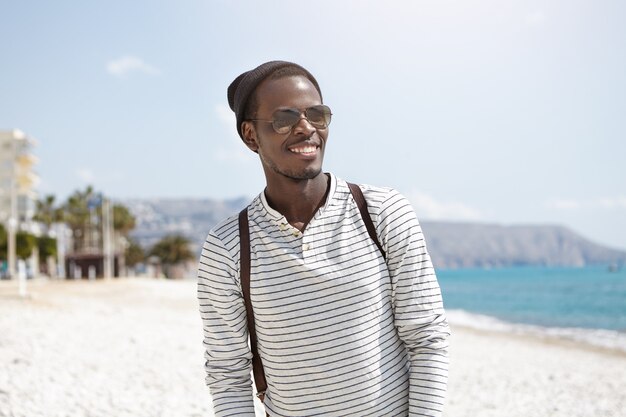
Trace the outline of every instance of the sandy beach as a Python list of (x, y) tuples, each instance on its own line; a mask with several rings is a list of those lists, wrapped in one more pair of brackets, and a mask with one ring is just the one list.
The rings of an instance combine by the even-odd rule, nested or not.
[[(29, 283), (27, 299), (18, 298), (16, 282), (0, 281), (0, 416), (22, 417), (101, 416), (212, 416), (209, 393), (204, 384), (201, 325), (195, 297), (195, 282), (133, 278), (101, 281), (55, 281), (37, 280)], [(619, 351), (597, 348), (561, 339), (472, 329), (451, 321), (453, 331), (447, 417), (494, 416), (521, 417), (626, 416), (626, 354)]]

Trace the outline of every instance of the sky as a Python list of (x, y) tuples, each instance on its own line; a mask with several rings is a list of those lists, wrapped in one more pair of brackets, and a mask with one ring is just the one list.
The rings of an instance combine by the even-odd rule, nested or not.
[(408, 1), (320, 0), (315, 2), (210, 0), (81, 2), (77, 1), (1, 1), (0, 11), (0, 129), (19, 129), (37, 141), (39, 194), (55, 194), (59, 201), (88, 184), (114, 198), (190, 197), (222, 199), (257, 195), (265, 185), (258, 157), (244, 146), (236, 133), (234, 116), (227, 105), (226, 88), (237, 75), (271, 59), (296, 61), (315, 75), (333, 115), (324, 168), (347, 180), (396, 188), (411, 200), (420, 219), (515, 224), (562, 224), (595, 242), (626, 250), (626, 5), (623, 1), (421, 0)]

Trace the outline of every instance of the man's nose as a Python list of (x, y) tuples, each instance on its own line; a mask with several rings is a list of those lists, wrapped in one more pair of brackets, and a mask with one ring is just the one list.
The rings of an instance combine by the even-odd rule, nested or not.
[(308, 120), (304, 114), (301, 114), (300, 118), (294, 127), (294, 133), (301, 133), (310, 135), (311, 134), (316, 131), (316, 129)]

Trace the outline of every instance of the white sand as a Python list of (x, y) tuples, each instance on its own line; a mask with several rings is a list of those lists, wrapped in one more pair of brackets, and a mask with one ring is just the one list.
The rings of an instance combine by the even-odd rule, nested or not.
[(518, 417), (528, 416), (539, 417), (626, 417), (626, 356), (623, 352), (609, 351), (555, 339), (519, 336), (508, 334), (480, 331), (459, 327), (453, 327), (449, 392), (449, 397), (446, 415), (450, 417)]
[[(211, 416), (210, 397), (204, 385), (201, 325), (196, 303), (194, 282), (140, 279), (89, 282), (55, 282), (39, 281), (29, 283), (30, 299), (19, 299), (15, 282), (0, 281), (0, 416), (24, 417), (99, 416)], [(532, 416), (626, 416), (626, 355), (577, 345), (567, 342), (472, 330), (453, 325), (452, 358), (447, 417)]]

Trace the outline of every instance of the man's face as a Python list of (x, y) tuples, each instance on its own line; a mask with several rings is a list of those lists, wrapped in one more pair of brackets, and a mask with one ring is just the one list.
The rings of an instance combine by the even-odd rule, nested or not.
[[(243, 131), (246, 144), (260, 156), (268, 183), (274, 179), (285, 177), (296, 180), (312, 179), (321, 173), (324, 151), (329, 129), (316, 129), (302, 115), (300, 120), (289, 133), (283, 134), (276, 133), (270, 122), (258, 121), (254, 123), (249, 121), (244, 124)], [(289, 76), (280, 79), (263, 81), (257, 88), (256, 92), (258, 108), (254, 118), (264, 120), (272, 120), (276, 111), (290, 108), (299, 110), (302, 114), (306, 108), (321, 104), (321, 99), (315, 87), (305, 76)]]

